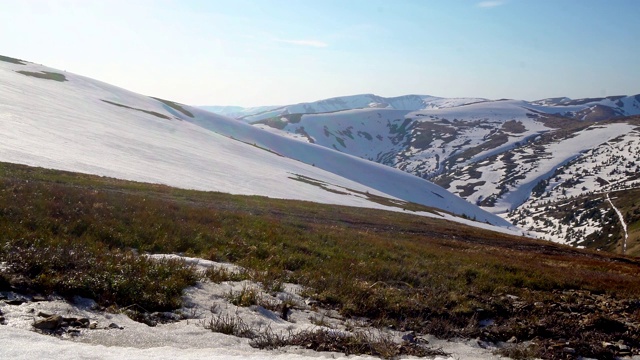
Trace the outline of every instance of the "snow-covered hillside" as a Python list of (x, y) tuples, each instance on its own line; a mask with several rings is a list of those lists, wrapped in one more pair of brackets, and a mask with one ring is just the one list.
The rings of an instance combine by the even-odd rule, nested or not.
[[(583, 168), (560, 186), (550, 178), (574, 160), (584, 158), (581, 154), (599, 152), (593, 161), (595, 168), (610, 174), (630, 173), (635, 163), (636, 142), (638, 138), (637, 121), (628, 121), (626, 117), (640, 114), (640, 95), (585, 99), (553, 98), (531, 102), (516, 100), (490, 100), (462, 101), (458, 99), (422, 98), (422, 105), (417, 101), (401, 109), (390, 105), (381, 108), (362, 106), (349, 97), (316, 102), (347, 105), (355, 109), (318, 113), (317, 109), (298, 105), (284, 107), (292, 112), (253, 122), (255, 126), (302, 141), (309, 142), (403, 170), (419, 177), (430, 179), (471, 202), (491, 212), (506, 216), (507, 212), (513, 211), (509, 219), (543, 238), (576, 244), (583, 232), (569, 232), (570, 223), (563, 224), (557, 219), (545, 218), (542, 210), (536, 211), (537, 222), (528, 217), (530, 205), (539, 209), (538, 192), (545, 181), (551, 187), (544, 202), (555, 202), (566, 196), (577, 196), (592, 191), (608, 191), (621, 181), (596, 171), (587, 174)], [(627, 148), (613, 152), (605, 144), (624, 135)], [(591, 226), (588, 234), (602, 232), (601, 225)], [(628, 189), (638, 185), (626, 182), (621, 188)], [(554, 190), (563, 192), (560, 197), (554, 195)]]
[[(465, 191), (472, 194), (465, 197), (471, 201), (492, 208), (494, 213), (503, 213), (516, 208), (526, 201), (530, 196), (533, 189), (542, 181), (550, 178), (558, 168), (577, 157), (583, 152), (588, 151), (617, 137), (630, 133), (637, 137), (637, 132), (633, 131), (634, 125), (623, 123), (604, 126), (593, 126), (574, 134), (570, 137), (543, 144), (535, 142), (529, 145), (520, 147), (496, 158), (469, 165), (469, 169), (464, 169), (459, 173), (467, 175), (456, 178), (449, 183), (449, 188), (459, 194)], [(555, 187), (556, 183), (552, 181), (551, 189)], [(472, 172), (477, 175), (470, 178)], [(582, 174), (582, 168), (577, 170)], [(597, 184), (594, 180), (591, 185)], [(589, 187), (594, 191), (594, 186)], [(593, 175), (598, 176), (599, 172)]]
[[(606, 238), (617, 238), (626, 236), (626, 232), (617, 234), (603, 231), (607, 224), (621, 222), (619, 227), (625, 228), (625, 218), (615, 218), (616, 209), (609, 194), (623, 194), (624, 190), (640, 188), (640, 122), (633, 123), (621, 123), (582, 132), (583, 143), (577, 148), (588, 148), (563, 165), (555, 166), (552, 174), (537, 182), (531, 194), (522, 205), (508, 215), (509, 219), (543, 238), (580, 245), (585, 239), (599, 232)], [(595, 139), (602, 140), (594, 136), (594, 132), (610, 131), (609, 140), (591, 146), (585, 136)], [(560, 209), (563, 203), (572, 205), (569, 211), (548, 211), (552, 209)]]
[(611, 96), (603, 98), (587, 98), (583, 99), (553, 98), (540, 100), (530, 103), (539, 110), (547, 113), (560, 115), (575, 118), (580, 120), (597, 121), (607, 119), (618, 116), (628, 116), (640, 114), (640, 94), (632, 96)]
[(258, 122), (254, 125), (262, 128), (275, 127), (272, 131), (289, 134), (294, 137), (353, 155), (397, 168), (421, 177), (428, 178), (455, 167), (471, 159), (475, 160), (514, 146), (532, 136), (551, 130), (533, 115), (517, 101), (505, 101), (503, 102), (481, 102), (455, 107), (427, 109), (415, 111), (382, 109), (364, 109), (343, 111), (331, 113), (282, 116), (276, 120)]
[[(319, 146), (286, 138), (237, 121), (199, 109), (141, 95), (81, 76), (10, 58), (2, 58), (0, 67), (0, 161), (89, 173), (133, 180), (167, 184), (178, 187), (283, 198), (402, 211), (404, 201), (410, 201), (506, 227), (507, 222), (474, 206), (427, 181), (393, 169)], [(388, 200), (371, 199), (377, 195)]]
[(257, 113), (261, 113), (279, 108), (282, 106), (269, 106), (251, 107), (247, 108), (236, 106), (200, 106), (200, 108), (216, 114), (222, 115), (234, 118), (242, 118), (249, 115)]
[(324, 113), (348, 110), (372, 108), (379, 109), (412, 110), (441, 108), (458, 106), (470, 103), (486, 101), (486, 99), (474, 98), (443, 98), (426, 95), (407, 95), (395, 97), (383, 97), (371, 94), (359, 94), (361, 95), (344, 96), (321, 100), (313, 102), (295, 104), (283, 106), (269, 106), (249, 108), (217, 106), (200, 106), (204, 109), (218, 114), (230, 116), (249, 123), (289, 114), (307, 114)]

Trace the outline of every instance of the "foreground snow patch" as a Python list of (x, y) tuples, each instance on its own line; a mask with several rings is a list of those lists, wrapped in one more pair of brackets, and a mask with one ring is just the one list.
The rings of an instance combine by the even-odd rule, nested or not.
[[(306, 306), (305, 301), (299, 294), (301, 287), (294, 284), (285, 284), (283, 291), (273, 295), (261, 293), (269, 301), (289, 300), (300, 304), (289, 314), (289, 321), (283, 320), (275, 313), (260, 306), (238, 307), (229, 302), (225, 294), (250, 287), (260, 289), (260, 285), (249, 281), (219, 283), (201, 282), (185, 291), (184, 308), (178, 311), (188, 315), (186, 319), (153, 327), (134, 321), (122, 313), (110, 313), (100, 309), (92, 300), (77, 298), (71, 303), (61, 299), (38, 302), (28, 302), (18, 305), (9, 305), (0, 300), (0, 310), (5, 318), (6, 325), (0, 325), (0, 354), (2, 358), (13, 359), (133, 359), (276, 359), (291, 360), (319, 358), (324, 359), (375, 359), (370, 356), (348, 356), (339, 353), (319, 352), (293, 347), (287, 347), (272, 351), (261, 350), (250, 347), (248, 339), (212, 332), (205, 327), (214, 316), (236, 316), (253, 329), (269, 329), (275, 333), (326, 328), (344, 332), (348, 320), (341, 317), (337, 312)], [(58, 337), (35, 332), (31, 326), (41, 312), (69, 317), (85, 317), (98, 326), (94, 329), (80, 329), (77, 335), (72, 335), (68, 332)], [(500, 359), (489, 350), (481, 348), (474, 340), (453, 342), (441, 340), (427, 336), (430, 348), (440, 348), (451, 355), (447, 357), (434, 357), (439, 360), (452, 359), (468, 360), (485, 359)], [(190, 263), (203, 267), (221, 267), (229, 268), (231, 264), (221, 264), (193, 258), (184, 258)], [(366, 331), (380, 331), (399, 339), (404, 333), (367, 328), (366, 321), (356, 324)], [(158, 255), (157, 258), (181, 258), (175, 255)], [(13, 293), (2, 293), (9, 300), (17, 296)], [(318, 325), (318, 318), (322, 318), (322, 325)], [(111, 328), (109, 324), (116, 324), (118, 328)]]

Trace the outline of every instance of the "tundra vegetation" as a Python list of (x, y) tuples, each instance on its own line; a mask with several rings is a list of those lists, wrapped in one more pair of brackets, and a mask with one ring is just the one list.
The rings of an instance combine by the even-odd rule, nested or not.
[[(583, 250), (405, 213), (327, 205), (305, 202), (194, 191), (5, 163), (0, 163), (0, 287), (29, 292), (90, 296), (103, 306), (126, 307), (135, 304), (149, 311), (176, 309), (181, 305), (181, 291), (205, 275), (178, 261), (155, 261), (139, 255), (145, 253), (176, 253), (240, 265), (248, 272), (241, 275), (215, 270), (206, 275), (217, 282), (240, 276), (262, 283), (265, 288), (276, 288), (285, 282), (301, 284), (306, 290), (303, 295), (349, 318), (368, 317), (372, 326), (434, 334), (440, 337), (468, 337), (515, 344), (506, 354), (547, 358), (586, 356), (605, 360), (628, 354), (637, 354), (640, 348), (640, 261), (636, 258), (609, 253)], [(290, 343), (330, 337), (330, 333), (317, 332), (283, 338), (271, 338), (272, 343)], [(240, 305), (258, 302), (250, 288), (241, 293), (229, 293), (229, 298)], [(217, 319), (210, 327), (234, 329), (224, 319)], [(258, 338), (254, 341), (268, 348), (270, 339)]]

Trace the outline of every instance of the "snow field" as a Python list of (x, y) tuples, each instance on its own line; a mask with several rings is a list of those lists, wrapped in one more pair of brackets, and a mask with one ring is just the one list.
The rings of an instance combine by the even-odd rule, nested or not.
[[(22, 65), (0, 62), (0, 161), (88, 173), (131, 180), (158, 183), (184, 188), (280, 198), (306, 200), (315, 202), (403, 211), (397, 207), (378, 204), (358, 193), (369, 193), (388, 198), (413, 201), (504, 226), (508, 223), (463, 201), (432, 184), (395, 170), (309, 144), (281, 137), (234, 120), (189, 107), (184, 107), (194, 114), (193, 118), (157, 100), (74, 74), (64, 72), (68, 81), (60, 82), (23, 75), (15, 71), (41, 71), (62, 72), (35, 64)], [(346, 194), (338, 194), (292, 179), (300, 175), (343, 189)]]

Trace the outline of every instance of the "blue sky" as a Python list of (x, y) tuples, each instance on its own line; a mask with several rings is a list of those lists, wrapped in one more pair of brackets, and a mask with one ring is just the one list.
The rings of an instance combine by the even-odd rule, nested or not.
[(498, 1), (452, 0), (286, 0), (176, 0), (78, 0), (58, 1), (36, 0), (0, 0), (0, 54), (24, 59), (98, 79), (138, 92), (194, 105), (230, 105), (251, 106), (293, 103), (361, 93), (373, 93), (384, 96), (423, 94), (447, 97), (513, 98), (531, 100), (547, 97), (566, 96), (574, 98), (640, 93), (640, 0), (510, 0)]

